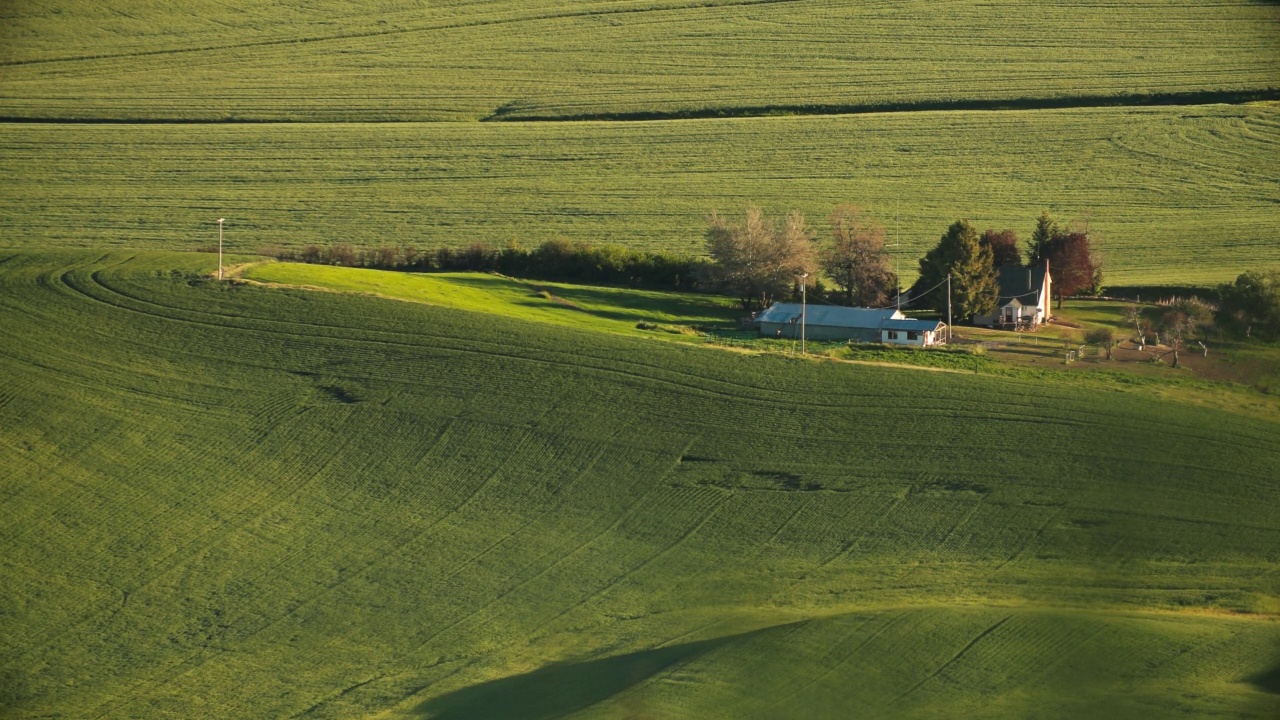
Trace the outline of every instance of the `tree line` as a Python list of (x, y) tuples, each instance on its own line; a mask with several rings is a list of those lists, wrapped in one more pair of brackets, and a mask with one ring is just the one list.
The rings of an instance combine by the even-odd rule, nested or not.
[[(748, 207), (742, 221), (731, 221), (712, 213), (706, 235), (706, 248), (711, 260), (709, 281), (723, 291), (737, 296), (745, 309), (760, 308), (785, 295), (797, 295), (797, 278), (805, 278), (807, 291), (820, 301), (867, 307), (895, 305), (946, 311), (948, 300), (947, 281), (950, 277), (950, 299), (954, 316), (962, 318), (994, 312), (999, 302), (998, 270), (1002, 267), (1024, 267), (1016, 231), (988, 229), (980, 234), (968, 220), (956, 220), (919, 262), (918, 281), (904, 294), (885, 245), (885, 230), (854, 205), (841, 205), (833, 212), (825, 239), (806, 227), (802, 214), (792, 212), (779, 222), (768, 220), (759, 208)], [(1085, 293), (1099, 295), (1102, 289), (1102, 264), (1091, 247), (1087, 229), (1079, 226), (1060, 227), (1046, 212), (1042, 213), (1028, 242), (1026, 266), (1040, 266), (1047, 261), (1060, 306), (1063, 297)], [(828, 289), (823, 276), (835, 287)]]
[(546, 280), (668, 289), (698, 290), (701, 278), (707, 276), (707, 260), (690, 254), (637, 250), (614, 244), (596, 244), (553, 239), (532, 248), (524, 248), (514, 242), (500, 248), (476, 243), (464, 249), (448, 248), (420, 249), (413, 246), (357, 249), (345, 243), (326, 246), (310, 245), (300, 249), (276, 249), (267, 253), (281, 260), (352, 267), (423, 272), (495, 272), (515, 277)]

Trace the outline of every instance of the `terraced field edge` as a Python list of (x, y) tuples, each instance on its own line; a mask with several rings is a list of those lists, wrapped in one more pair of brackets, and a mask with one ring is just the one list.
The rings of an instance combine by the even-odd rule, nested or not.
[(498, 108), (480, 122), (512, 122), (645, 121), (793, 116), (819, 116), (922, 112), (1080, 109), (1090, 108), (1219, 105), (1231, 105), (1280, 100), (1280, 88), (1238, 91), (1233, 90), (1111, 95), (1086, 95), (1000, 99), (931, 100), (893, 103), (739, 106), (696, 108), (686, 110), (537, 115), (520, 113), (518, 105), (510, 104)]

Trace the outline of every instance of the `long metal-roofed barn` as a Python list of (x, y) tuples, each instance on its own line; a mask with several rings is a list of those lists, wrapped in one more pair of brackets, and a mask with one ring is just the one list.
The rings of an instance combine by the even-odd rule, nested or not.
[[(809, 305), (805, 311), (805, 336), (813, 340), (852, 340), (858, 342), (896, 342), (904, 344), (931, 345), (941, 341), (941, 331), (945, 324), (935, 320), (920, 320), (909, 318), (896, 309), (880, 309), (834, 306), (819, 306)], [(802, 307), (800, 303), (776, 303), (755, 317), (763, 337), (799, 338)]]

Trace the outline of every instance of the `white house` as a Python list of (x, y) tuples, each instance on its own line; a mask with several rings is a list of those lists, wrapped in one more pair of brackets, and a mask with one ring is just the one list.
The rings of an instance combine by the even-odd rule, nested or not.
[(1051, 318), (1051, 278), (1047, 261), (1040, 267), (1002, 267), (998, 269), (999, 297), (996, 310), (988, 315), (975, 316), (971, 319), (975, 325), (1019, 330), (1034, 329)]

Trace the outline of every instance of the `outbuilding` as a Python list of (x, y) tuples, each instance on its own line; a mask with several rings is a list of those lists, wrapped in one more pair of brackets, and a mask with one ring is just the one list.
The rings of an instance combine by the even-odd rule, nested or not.
[(946, 343), (945, 332), (946, 324), (938, 320), (900, 319), (891, 319), (884, 322), (881, 328), (881, 341), (889, 344), (910, 345), (924, 347)]
[[(903, 344), (929, 345), (942, 340), (936, 328), (943, 323), (910, 319), (899, 310), (892, 308), (882, 309), (819, 305), (808, 305), (804, 310), (805, 336), (811, 340), (851, 340), (857, 342), (886, 342), (886, 329), (890, 323), (907, 323), (892, 330), (895, 338), (892, 342)], [(797, 303), (776, 303), (755, 317), (762, 336), (792, 339), (799, 339), (800, 333), (802, 306)]]

